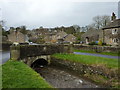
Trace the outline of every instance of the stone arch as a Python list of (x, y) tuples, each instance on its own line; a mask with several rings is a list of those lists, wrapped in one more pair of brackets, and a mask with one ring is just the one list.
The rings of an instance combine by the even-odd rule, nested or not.
[(40, 67), (47, 66), (49, 62), (45, 59), (43, 58), (39, 58), (35, 60), (31, 63), (31, 67), (33, 68)]

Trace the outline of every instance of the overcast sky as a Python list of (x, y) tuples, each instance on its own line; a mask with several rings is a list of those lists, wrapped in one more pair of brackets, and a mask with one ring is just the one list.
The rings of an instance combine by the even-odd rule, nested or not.
[[(103, 1), (107, 1), (105, 0), (101, 1), (103, 2), (95, 2), (90, 0), (84, 0), (84, 2), (82, 2), (79, 0), (41, 0), (0, 0), (0, 9), (1, 7), (0, 14), (0, 19), (2, 19), (7, 22), (5, 23), (7, 27), (15, 26), (13, 27), (15, 27), (23, 25), (27, 26), (27, 28), (31, 29), (40, 27), (41, 26), (50, 28), (52, 27), (69, 26), (74, 25), (85, 26), (92, 23), (92, 19), (94, 16), (101, 15), (107, 15), (111, 16), (112, 12), (116, 12), (116, 16), (118, 16), (118, 1), (120, 0), (113, 0), (115, 2), (110, 2), (112, 0), (107, 0), (109, 2), (104, 2)], [(91, 2), (88, 2), (89, 1)]]

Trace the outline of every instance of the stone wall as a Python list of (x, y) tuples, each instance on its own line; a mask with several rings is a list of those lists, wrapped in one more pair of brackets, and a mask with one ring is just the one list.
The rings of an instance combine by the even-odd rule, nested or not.
[(8, 51), (10, 50), (10, 46), (13, 44), (9, 43), (3, 43), (1, 44), (2, 46), (2, 50), (5, 51), (3, 50)]
[(119, 47), (115, 47), (105, 46), (95, 46), (85, 45), (87, 46), (83, 45), (74, 45), (73, 47), (74, 49), (85, 50), (89, 50), (99, 52), (113, 52), (118, 53), (120, 50), (120, 48)]
[[(11, 58), (18, 57), (14, 59), (23, 59), (29, 57), (34, 57), (44, 55), (51, 55), (55, 53), (72, 53), (72, 46), (70, 45), (20, 45), (16, 46), (11, 46)], [(19, 56), (16, 56), (17, 55)]]

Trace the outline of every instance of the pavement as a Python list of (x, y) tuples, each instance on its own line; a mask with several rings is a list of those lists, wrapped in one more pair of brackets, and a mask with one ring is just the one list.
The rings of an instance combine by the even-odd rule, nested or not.
[(74, 52), (74, 54), (82, 55), (86, 55), (95, 56), (108, 58), (116, 59), (120, 58), (120, 55), (119, 57), (117, 56), (106, 55), (98, 54), (88, 53), (78, 52)]

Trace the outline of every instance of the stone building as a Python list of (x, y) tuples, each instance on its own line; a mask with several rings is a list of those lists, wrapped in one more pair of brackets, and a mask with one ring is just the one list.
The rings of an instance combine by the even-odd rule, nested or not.
[(93, 29), (89, 30), (82, 35), (81, 37), (82, 41), (86, 44), (88, 44), (92, 42), (97, 42), (95, 41), (103, 40), (103, 34), (102, 30), (98, 30)]
[(44, 39), (46, 43), (56, 43), (60, 40), (64, 38), (62, 37), (64, 37), (68, 34), (63, 31), (60, 31), (56, 33), (50, 33), (47, 35), (46, 35)]
[(103, 35), (104, 33), (103, 41), (104, 43), (114, 46), (119, 46), (120, 44), (120, 19), (116, 19), (116, 17), (111, 19), (114, 19), (110, 22), (112, 23), (110, 23), (105, 27), (103, 29)]
[(52, 36), (50, 35), (46, 35), (44, 38), (45, 43), (52, 43)]
[(63, 31), (59, 31), (53, 38), (53, 39), (57, 38), (55, 39), (60, 39), (64, 38), (67, 34), (67, 33)]
[(76, 42), (76, 37), (74, 35), (70, 34), (66, 35), (64, 38), (64, 42), (68, 42), (71, 43)]
[(55, 35), (52, 36), (52, 40), (57, 43), (71, 43), (76, 42), (76, 37), (75, 36), (71, 34), (67, 34), (66, 32), (62, 31), (59, 32)]
[(97, 41), (101, 40), (102, 42), (108, 44), (106, 45), (119, 46), (120, 44), (120, 19), (116, 19), (116, 17), (114, 13), (112, 13), (111, 20), (112, 21), (103, 28), (101, 29), (103, 30), (95, 30), (93, 29), (89, 30), (83, 34), (81, 38), (82, 38), (82, 41), (86, 43), (86, 44)]
[(76, 37), (75, 36), (71, 34), (67, 34), (67, 33), (63, 31), (60, 31), (55, 34), (51, 34), (47, 35), (44, 39), (46, 43), (67, 43), (65, 42), (69, 43), (72, 43), (76, 41)]
[(28, 42), (28, 38), (27, 35), (24, 34), (19, 31), (18, 31), (15, 30), (11, 32), (8, 36), (8, 41), (12, 42), (13, 44), (14, 42), (23, 43)]

